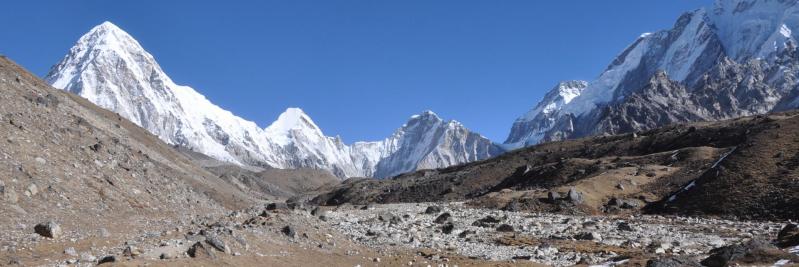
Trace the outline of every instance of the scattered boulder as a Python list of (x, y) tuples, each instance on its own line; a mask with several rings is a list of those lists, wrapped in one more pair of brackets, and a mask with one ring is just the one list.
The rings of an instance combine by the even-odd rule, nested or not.
[(270, 203), (266, 206), (266, 210), (268, 211), (281, 210), (288, 210), (289, 208), (287, 204), (285, 203), (276, 202), (274, 203)]
[(607, 205), (614, 208), (628, 209), (632, 209), (637, 207), (638, 205), (634, 201), (626, 200), (614, 197), (612, 198), (611, 198)]
[(176, 258), (176, 256), (173, 252), (169, 251), (167, 251), (160, 254), (159, 258), (163, 260), (172, 259)]
[(312, 210), (311, 211), (311, 215), (314, 216), (318, 216), (321, 212), (321, 208), (317, 206), (318, 207), (316, 207)]
[(283, 227), (281, 231), (284, 235), (289, 236), (287, 237), (295, 238), (297, 234), (293, 227), (286, 225), (288, 226)]
[(431, 205), (432, 206), (428, 206), (424, 212), (426, 214), (438, 214), (440, 211), (441, 213), (441, 208), (439, 206)]
[(702, 265), (710, 267), (724, 267), (732, 265), (737, 262), (746, 263), (746, 265), (770, 265), (781, 259), (788, 259), (796, 257), (777, 248), (777, 247), (766, 241), (754, 239), (744, 243), (717, 248), (710, 251), (710, 256), (700, 262)]
[(123, 256), (127, 257), (134, 258), (140, 255), (141, 253), (141, 251), (137, 248), (133, 246), (129, 245), (125, 247), (125, 248), (123, 251)]
[(792, 247), (795, 246), (799, 246), (799, 226), (796, 224), (789, 223), (782, 228), (778, 235), (777, 241), (777, 245), (782, 248)]
[(289, 203), (285, 203), (287, 208), (293, 210), (304, 209), (304, 204), (300, 202), (287, 202)]
[(700, 267), (701, 265), (697, 262), (685, 256), (667, 256), (669, 257), (656, 258), (648, 260), (645, 267), (684, 267), (682, 266), (689, 267)]
[(61, 236), (62, 232), (62, 231), (59, 225), (51, 221), (49, 222), (41, 223), (36, 225), (34, 228), (35, 233), (36, 233), (42, 236), (50, 238), (57, 238)]
[(187, 253), (190, 257), (195, 258), (202, 258), (215, 259), (216, 257), (213, 252), (214, 251), (209, 250), (202, 242), (197, 242), (188, 249)]
[(476, 233), (476, 231), (472, 230), (463, 230), (465, 231), (461, 231), (458, 235), (459, 238), (465, 238)]
[(582, 193), (579, 192), (574, 188), (573, 187), (568, 191), (567, 196), (568, 201), (575, 204), (579, 204), (583, 202), (583, 198)]
[(434, 221), (434, 223), (441, 224), (451, 220), (451, 214), (447, 212), (445, 212), (438, 216)]
[(451, 222), (449, 222), (445, 224), (441, 227), (442, 232), (445, 234), (451, 234), (454, 229), (454, 224)]
[(617, 225), (617, 229), (620, 231), (634, 231), (633, 227), (628, 223), (626, 222), (619, 222)]
[(496, 229), (496, 231), (501, 232), (513, 232), (515, 231), (513, 227), (514, 226), (512, 226), (508, 224), (500, 224)]

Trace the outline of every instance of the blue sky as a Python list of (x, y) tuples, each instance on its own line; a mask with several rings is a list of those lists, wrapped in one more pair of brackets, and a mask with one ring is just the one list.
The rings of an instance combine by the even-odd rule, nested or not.
[(445, 119), (454, 119), (497, 142), (504, 141), (514, 120), (537, 103), (545, 92), (562, 79), (594, 79), (614, 57), (642, 33), (669, 28), (683, 12), (710, 5), (711, 0), (693, 1), (682, 0), (666, 1), (620, 0), (496, 1), (416, 0), (393, 1), (371, 0), (261, 1), (31, 1), (4, 2), (0, 25), (0, 52), (42, 77), (60, 59), (79, 37), (95, 25), (108, 20), (130, 33), (156, 58), (163, 68), (177, 83), (191, 86), (222, 107), (266, 127), (287, 107), (302, 107), (328, 135), (341, 135), (346, 142), (381, 139), (389, 135), (412, 115), (430, 108)]

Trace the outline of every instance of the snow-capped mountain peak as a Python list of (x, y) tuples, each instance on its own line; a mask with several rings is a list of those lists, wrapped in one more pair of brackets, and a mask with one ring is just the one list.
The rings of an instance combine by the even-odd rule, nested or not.
[(588, 83), (579, 95), (561, 105), (553, 104), (548, 95), (536, 107), (515, 122), (505, 146), (511, 148), (536, 144), (540, 142), (603, 134), (613, 134), (650, 129), (668, 124), (690, 121), (726, 119), (797, 107), (799, 96), (799, 55), (795, 34), (799, 27), (799, 0), (716, 0), (713, 7), (696, 9), (681, 15), (670, 29), (640, 35), (610, 63), (598, 78)]
[(543, 137), (545, 132), (552, 128), (556, 123), (555, 118), (551, 116), (558, 112), (575, 98), (579, 97), (588, 85), (587, 81), (574, 80), (570, 81), (563, 81), (549, 91), (537, 105), (532, 109), (515, 121), (508, 138), (503, 146), (507, 149), (513, 149), (540, 142)]
[[(288, 108), (269, 127), (263, 128), (213, 104), (207, 98), (190, 87), (175, 84), (163, 71), (152, 55), (126, 32), (110, 22), (104, 22), (83, 35), (64, 58), (50, 70), (45, 80), (55, 87), (80, 95), (100, 106), (115, 112), (153, 133), (169, 144), (185, 147), (223, 161), (254, 166), (281, 168), (312, 168), (328, 170), (340, 177), (374, 176), (379, 169), (382, 177), (420, 168), (436, 168), (497, 155), (497, 150), (476, 149), (468, 150), (447, 146), (452, 143), (467, 145), (471, 143), (492, 144), (486, 138), (463, 135), (469, 131), (460, 125), (460, 134), (451, 134), (440, 130), (442, 121), (434, 112), (422, 112), (386, 140), (373, 142), (358, 142), (350, 146), (343, 143), (341, 138), (325, 136), (312, 119), (299, 108)], [(398, 166), (382, 162), (399, 152), (408, 150), (417, 151), (404, 158), (406, 165)], [(425, 142), (403, 141), (407, 136), (426, 136)], [(457, 138), (471, 138), (463, 141)]]
[(302, 130), (307, 129), (317, 131), (315, 130), (321, 131), (319, 127), (315, 124), (311, 118), (299, 108), (287, 108), (284, 112), (280, 114), (278, 118), (269, 126), (265, 130), (272, 133), (287, 133), (293, 130)]

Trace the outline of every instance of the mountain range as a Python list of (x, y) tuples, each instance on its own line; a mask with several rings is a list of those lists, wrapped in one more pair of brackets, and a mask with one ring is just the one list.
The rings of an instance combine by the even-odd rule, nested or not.
[(614, 59), (598, 78), (590, 82), (580, 81), (563, 82), (548, 93), (536, 107), (516, 120), (505, 144), (506, 148), (517, 148), (542, 142), (598, 135), (606, 135), (646, 130), (673, 123), (696, 121), (714, 121), (796, 108), (799, 104), (796, 76), (799, 72), (796, 36), (795, 31), (799, 25), (799, 7), (796, 0), (717, 0), (712, 7), (699, 9), (685, 13), (679, 17), (671, 29), (643, 34)]
[(487, 158), (500, 154), (502, 150), (486, 138), (469, 130), (457, 121), (445, 121), (429, 110), (412, 117), (409, 121), (384, 140), (346, 144), (338, 137), (326, 136), (307, 114), (298, 108), (288, 108), (270, 125), (263, 128), (216, 105), (192, 88), (174, 83), (149, 53), (130, 35), (110, 22), (104, 22), (82, 36), (63, 59), (51, 69), (44, 79), (53, 86), (81, 96), (100, 106), (115, 112), (156, 135), (167, 143), (199, 152), (220, 160), (250, 166), (287, 169), (308, 168), (328, 170), (339, 177), (387, 177), (422, 168), (437, 168)]
[(339, 177), (390, 177), (409, 171), (438, 168), (489, 158), (510, 150), (550, 141), (642, 131), (674, 123), (697, 121), (714, 121), (791, 109), (799, 106), (798, 82), (799, 58), (794, 30), (799, 26), (799, 8), (796, 0), (717, 0), (713, 6), (687, 12), (680, 16), (671, 29), (642, 34), (618, 55), (594, 81), (563, 81), (549, 91), (540, 102), (514, 122), (509, 135), (503, 144), (498, 144), (468, 129), (456, 121), (444, 121), (431, 111), (412, 116), (407, 123), (383, 140), (345, 144), (340, 138), (327, 136), (300, 108), (289, 108), (272, 124), (263, 128), (215, 105), (192, 88), (175, 84), (163, 71), (153, 57), (131, 36), (110, 22), (100, 24), (81, 37), (64, 58), (51, 69), (45, 80), (55, 87), (75, 93), (136, 123), (170, 144), (190, 149), (224, 161), (265, 168), (310, 168), (327, 170)]

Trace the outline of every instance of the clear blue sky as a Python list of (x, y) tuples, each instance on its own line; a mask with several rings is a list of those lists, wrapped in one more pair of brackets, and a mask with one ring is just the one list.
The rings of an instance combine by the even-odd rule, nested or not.
[(710, 5), (712, 0), (692, 1), (593, 0), (511, 1), (414, 0), (392, 1), (373, 0), (261, 1), (30, 1), (4, 2), (0, 25), (0, 52), (41, 76), (60, 60), (79, 37), (95, 25), (108, 19), (131, 34), (158, 60), (162, 67), (177, 83), (192, 86), (215, 103), (265, 128), (287, 107), (302, 107), (328, 135), (341, 135), (346, 142), (383, 139), (413, 115), (429, 108), (446, 119), (454, 119), (498, 142), (504, 141), (514, 120), (533, 106), (547, 90), (563, 79), (594, 79), (613, 58), (642, 33), (669, 28), (683, 12)]

